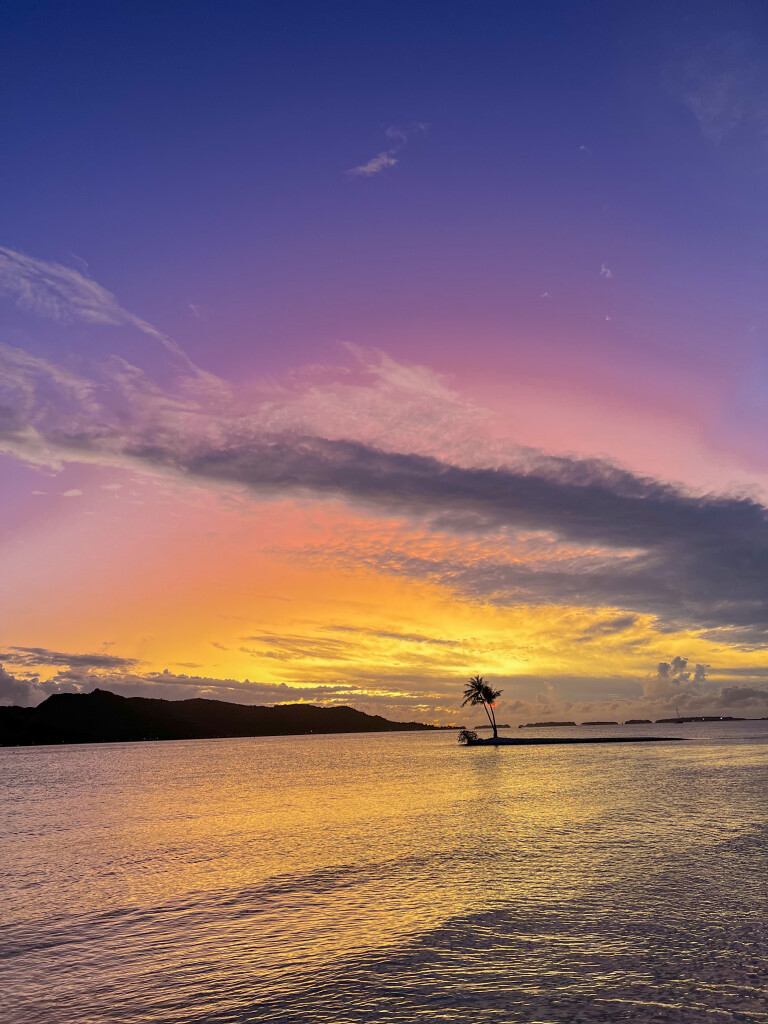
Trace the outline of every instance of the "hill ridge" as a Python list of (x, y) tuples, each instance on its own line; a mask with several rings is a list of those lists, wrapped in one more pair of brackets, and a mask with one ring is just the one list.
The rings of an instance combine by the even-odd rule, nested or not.
[(88, 693), (54, 693), (36, 707), (0, 707), (0, 746), (156, 740), (222, 738), (339, 733), (430, 730), (437, 727), (417, 722), (395, 722), (378, 715), (371, 715), (346, 705), (323, 707), (307, 704), (247, 705), (200, 697), (172, 700), (154, 697), (127, 697), (98, 688)]

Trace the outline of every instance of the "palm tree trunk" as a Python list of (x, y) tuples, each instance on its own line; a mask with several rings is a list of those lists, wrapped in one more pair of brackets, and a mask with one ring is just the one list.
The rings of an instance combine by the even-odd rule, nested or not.
[(496, 738), (496, 730), (495, 721), (493, 721), (489, 712), (488, 705), (484, 702), (482, 702), (485, 711), (493, 731), (494, 738)]
[(496, 739), (498, 738), (496, 721), (495, 718), (495, 713), (492, 705), (490, 705), (490, 711), (492, 716), (492, 720), (493, 738)]

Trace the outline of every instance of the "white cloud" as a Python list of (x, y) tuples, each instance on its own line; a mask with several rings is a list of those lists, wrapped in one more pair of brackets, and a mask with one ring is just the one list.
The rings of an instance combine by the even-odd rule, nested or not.
[(381, 152), (366, 163), (351, 169), (348, 173), (355, 176), (369, 177), (379, 173), (386, 168), (396, 166), (398, 161), (393, 155), (393, 151), (387, 150)]
[(600, 273), (601, 276), (607, 278), (605, 279), (610, 279), (614, 276), (612, 271), (604, 262), (601, 266)]
[(700, 696), (699, 687), (706, 682), (708, 665), (696, 664), (693, 669), (688, 667), (688, 659), (676, 655), (668, 662), (662, 662), (658, 664), (655, 674), (647, 678), (644, 683), (644, 695), (649, 698), (665, 698), (670, 701), (679, 700), (684, 696)]
[(352, 176), (363, 177), (370, 177), (378, 174), (388, 168), (395, 167), (398, 163), (397, 154), (403, 149), (412, 135), (426, 130), (426, 123), (416, 123), (405, 129), (392, 126), (385, 130), (385, 134), (392, 143), (390, 147), (382, 151), (362, 165), (351, 168), (347, 173)]

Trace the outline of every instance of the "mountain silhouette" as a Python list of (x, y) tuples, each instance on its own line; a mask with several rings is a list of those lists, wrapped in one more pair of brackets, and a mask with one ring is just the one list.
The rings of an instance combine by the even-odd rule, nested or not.
[(96, 689), (87, 694), (73, 693), (53, 694), (35, 708), (13, 706), (0, 708), (0, 746), (40, 744), (108, 742), (292, 735), (315, 733), (343, 733), (426, 730), (436, 727), (416, 722), (397, 722), (366, 714), (347, 706), (325, 708), (302, 704), (267, 706), (242, 705), (222, 701), (198, 698), (178, 701), (139, 697), (127, 698), (104, 690)]

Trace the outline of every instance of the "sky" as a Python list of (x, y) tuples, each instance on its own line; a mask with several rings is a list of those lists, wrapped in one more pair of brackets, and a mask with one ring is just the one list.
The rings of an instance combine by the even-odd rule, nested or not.
[(675, 713), (768, 716), (768, 33), (768, 11), (760, 3), (457, 2), (177, 3), (14, 2), (3, 3), (0, 240), (0, 702), (33, 705), (55, 692), (104, 688), (130, 696), (350, 705), (395, 719), (472, 724), (458, 705), (465, 678), (482, 672), (501, 690), (499, 721), (655, 718)]

